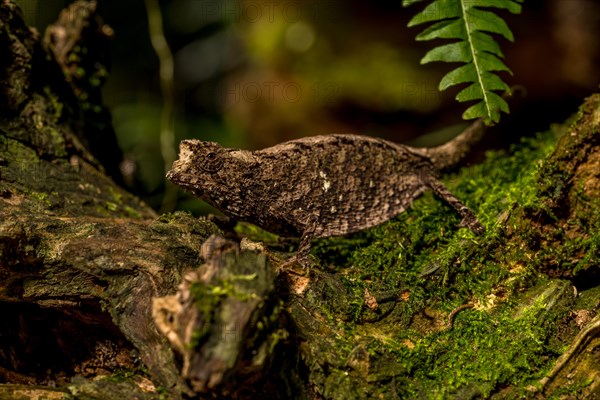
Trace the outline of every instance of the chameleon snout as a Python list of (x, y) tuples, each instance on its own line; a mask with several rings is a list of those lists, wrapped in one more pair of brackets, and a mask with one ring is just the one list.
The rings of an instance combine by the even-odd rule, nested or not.
[(180, 142), (179, 149), (179, 158), (173, 162), (171, 170), (167, 171), (166, 178), (172, 181), (177, 180), (178, 173), (184, 172), (186, 168), (185, 167), (186, 162), (184, 161), (189, 159), (192, 153), (191, 145), (190, 140), (184, 140)]

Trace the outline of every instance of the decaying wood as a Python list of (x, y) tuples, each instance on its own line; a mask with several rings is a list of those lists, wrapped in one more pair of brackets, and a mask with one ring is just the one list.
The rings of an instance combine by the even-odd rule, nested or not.
[(154, 298), (153, 314), (159, 330), (168, 338), (171, 345), (182, 358), (181, 374), (196, 393), (247, 398), (259, 396), (280, 397), (277, 387), (285, 386), (283, 382), (292, 380), (289, 372), (287, 377), (270, 371), (276, 353), (281, 358), (287, 331), (282, 325), (282, 302), (276, 291), (273, 268), (265, 252), (253, 251), (217, 236), (211, 236), (202, 246), (205, 264), (186, 273), (176, 295)]
[[(6, 318), (3, 324), (0, 381), (15, 381), (12, 376), (27, 375), (36, 383), (64, 383), (73, 375), (92, 376), (112, 373), (123, 368), (146, 368), (155, 385), (159, 385), (176, 394), (184, 390), (171, 352), (162, 336), (158, 333), (151, 317), (152, 297), (175, 291), (184, 269), (200, 264), (200, 247), (204, 239), (218, 230), (212, 224), (186, 215), (173, 216), (168, 220), (156, 220), (155, 212), (115, 184), (85, 146), (83, 114), (67, 111), (64, 103), (79, 108), (74, 86), (70, 97), (64, 92), (69, 86), (52, 81), (60, 70), (46, 54), (36, 32), (26, 27), (16, 4), (4, 0), (0, 6), (0, 63), (2, 108), (0, 113), (0, 298)], [(72, 13), (84, 3), (76, 2), (71, 10), (71, 18), (93, 18), (93, 14)], [(86, 56), (94, 57), (91, 49)]]
[[(182, 213), (161, 216), (117, 185), (106, 173), (110, 160), (97, 161), (89, 133), (110, 135), (111, 129), (91, 131), (82, 108), (82, 93), (91, 93), (86, 81), (72, 76), (78, 65), (70, 64), (69, 45), (101, 35), (90, 50), (105, 40), (109, 29), (95, 19), (92, 3), (77, 1), (43, 37), (26, 26), (15, 4), (9, 0), (0, 1), (0, 277), (0, 398), (137, 398), (142, 399), (181, 398), (184, 394), (204, 398), (254, 398), (258, 395), (274, 398), (398, 398), (404, 377), (412, 373), (390, 353), (369, 348), (370, 343), (392, 341), (392, 332), (406, 328), (442, 334), (459, 330), (465, 314), (485, 311), (462, 307), (459, 314), (425, 308), (417, 311), (405, 308), (411, 294), (399, 289), (391, 292), (357, 291), (341, 272), (330, 273), (318, 268), (298, 274), (273, 272), (279, 257), (249, 241), (241, 245), (214, 235), (223, 233), (211, 222)], [(521, 226), (540, 232), (559, 231), (566, 236), (593, 235), (590, 227), (568, 224), (572, 216), (592, 212), (580, 198), (600, 198), (600, 95), (588, 98), (575, 122), (540, 169), (538, 187), (542, 204), (536, 208), (513, 205), (502, 220), (504, 232), (493, 244), (479, 243), (481, 248), (526, 247)], [(575, 377), (593, 382), (585, 389), (590, 396), (599, 392), (597, 311), (590, 308), (556, 320), (576, 319), (580, 335), (570, 329), (565, 335), (574, 346), (536, 389), (540, 399), (555, 392)], [(549, 305), (573, 303), (570, 270), (554, 270), (554, 281), (526, 298)], [(360, 327), (351, 332), (344, 331), (343, 322), (358, 318)], [(82, 65), (93, 65), (94, 52), (89, 50)], [(514, 314), (521, 315), (528, 305), (519, 305)], [(451, 317), (456, 320), (451, 331), (446, 324)], [(391, 327), (377, 324), (391, 319)], [(511, 260), (516, 265), (529, 259)], [(583, 276), (594, 278), (594, 270)], [(561, 243), (544, 243), (558, 248)], [(496, 388), (499, 399), (504, 389)], [(407, 339), (405, 348), (415, 344)], [(119, 154), (116, 148), (106, 154)]]

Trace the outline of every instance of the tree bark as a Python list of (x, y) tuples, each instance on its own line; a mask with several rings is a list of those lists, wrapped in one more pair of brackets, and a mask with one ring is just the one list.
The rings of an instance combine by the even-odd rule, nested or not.
[[(106, 175), (105, 170), (84, 144), (95, 143), (89, 137), (90, 130), (113, 144), (112, 128), (101, 131), (90, 127), (89, 113), (81, 110), (93, 108), (100, 95), (81, 95), (99, 89), (96, 82), (74, 78), (72, 71), (94, 64), (95, 47), (90, 47), (85, 56), (75, 57), (73, 49), (87, 46), (106, 30), (94, 12), (95, 3), (75, 2), (48, 31), (43, 42), (35, 31), (26, 27), (17, 5), (5, 0), (0, 6), (0, 62), (2, 113), (0, 117), (0, 297), (6, 317), (3, 322), (0, 378), (4, 381), (22, 383), (63, 383), (73, 375), (93, 376), (128, 368), (146, 369), (155, 384), (178, 396), (183, 389), (171, 350), (156, 329), (151, 316), (152, 297), (173, 292), (181, 279), (182, 270), (200, 263), (200, 245), (217, 228), (211, 223), (181, 213), (158, 220), (154, 211), (118, 186)], [(111, 127), (109, 116), (101, 108), (93, 124)], [(64, 53), (50, 52), (58, 47)], [(107, 151), (118, 153), (118, 147)], [(99, 118), (106, 118), (100, 125)]]
[[(589, 96), (571, 124), (517, 146), (515, 152), (493, 156), (474, 170), (470, 185), (467, 170), (459, 172), (458, 188), (478, 199), (480, 214), (502, 212), (487, 217), (488, 233), (478, 238), (457, 229), (452, 212), (427, 196), (393, 222), (349, 238), (321, 240), (315, 247), (318, 258), (311, 271), (280, 270), (282, 254), (251, 241), (229, 241), (214, 223), (182, 213), (161, 216), (116, 184), (119, 156), (108, 113), (102, 105), (97, 84), (104, 72), (105, 42), (111, 31), (96, 17), (94, 2), (76, 1), (42, 37), (24, 24), (20, 11), (11, 0), (0, 1), (0, 308), (0, 398), (129, 398), (152, 399), (191, 396), (202, 398), (414, 398), (489, 398), (544, 397), (566, 393), (573, 398), (600, 395), (599, 365), (600, 249), (600, 95)], [(563, 134), (551, 153), (539, 143), (549, 143), (557, 131)], [(500, 184), (495, 180), (516, 170)], [(85, 55), (73, 53), (86, 46)]]

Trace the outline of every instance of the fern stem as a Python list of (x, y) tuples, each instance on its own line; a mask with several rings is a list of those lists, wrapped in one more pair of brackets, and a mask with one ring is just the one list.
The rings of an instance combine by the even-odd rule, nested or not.
[(476, 55), (475, 47), (473, 41), (474, 36), (467, 19), (467, 8), (465, 2), (466, 0), (460, 0), (461, 11), (467, 34), (467, 40), (471, 54), (474, 67), (477, 73), (477, 78), (482, 91), (482, 94), (488, 117), (491, 118), (493, 110), (490, 107), (490, 101), (487, 93), (485, 90), (485, 85), (482, 79), (483, 75), (483, 72), (478, 62)]

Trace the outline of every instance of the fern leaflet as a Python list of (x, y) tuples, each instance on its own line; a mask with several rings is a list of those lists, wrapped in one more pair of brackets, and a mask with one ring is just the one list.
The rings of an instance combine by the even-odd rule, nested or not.
[[(522, 0), (434, 0), (408, 22), (408, 27), (434, 22), (417, 36), (416, 41), (438, 39), (458, 39), (459, 41), (433, 48), (421, 59), (421, 64), (437, 61), (450, 62), (460, 62), (465, 64), (446, 74), (439, 83), (439, 91), (458, 84), (467, 83), (471, 84), (457, 94), (456, 99), (460, 102), (480, 100), (477, 104), (470, 106), (463, 114), (463, 119), (483, 118), (488, 125), (499, 121), (501, 111), (508, 113), (509, 107), (505, 100), (493, 91), (509, 91), (509, 87), (495, 72), (506, 71), (513, 74), (501, 59), (504, 57), (499, 45), (489, 33), (497, 34), (512, 42), (514, 38), (511, 31), (503, 19), (485, 8), (505, 9), (514, 14), (520, 13)], [(403, 0), (403, 6), (408, 6), (425, 0)]]

